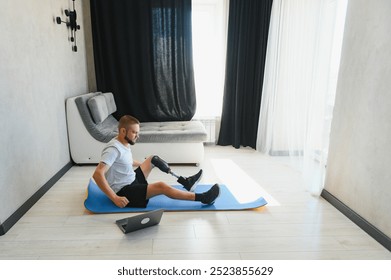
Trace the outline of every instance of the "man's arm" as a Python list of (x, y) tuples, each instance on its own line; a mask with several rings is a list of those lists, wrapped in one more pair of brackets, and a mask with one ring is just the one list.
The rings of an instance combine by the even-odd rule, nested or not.
[(126, 197), (118, 196), (111, 188), (108, 183), (106, 179), (105, 174), (107, 170), (107, 166), (104, 162), (100, 162), (96, 168), (92, 177), (101, 190), (112, 200), (115, 205), (121, 208), (125, 207), (129, 202), (127, 198)]

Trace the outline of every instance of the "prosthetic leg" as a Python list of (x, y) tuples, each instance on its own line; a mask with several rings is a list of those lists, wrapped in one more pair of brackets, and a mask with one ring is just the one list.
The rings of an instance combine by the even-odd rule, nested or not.
[(201, 170), (196, 174), (192, 176), (186, 178), (181, 176), (179, 176), (173, 172), (167, 162), (166, 162), (156, 155), (152, 157), (151, 162), (152, 164), (160, 170), (177, 178), (177, 182), (181, 184), (185, 187), (186, 190), (190, 191), (194, 191), (194, 190), (202, 175), (202, 170)]

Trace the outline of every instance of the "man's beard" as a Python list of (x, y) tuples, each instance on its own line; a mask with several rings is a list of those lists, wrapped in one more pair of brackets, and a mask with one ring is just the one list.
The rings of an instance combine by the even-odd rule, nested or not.
[(130, 145), (134, 145), (135, 143), (136, 142), (130, 139), (126, 136), (125, 135), (125, 139)]

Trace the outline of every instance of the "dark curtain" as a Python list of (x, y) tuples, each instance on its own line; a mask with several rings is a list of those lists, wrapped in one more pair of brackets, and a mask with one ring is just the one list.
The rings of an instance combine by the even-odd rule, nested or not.
[(190, 120), (195, 113), (196, 105), (192, 56), (191, 5), (191, 0), (91, 0), (91, 16), (97, 86), (97, 90), (105, 92), (109, 91), (113, 92), (117, 106), (116, 118), (126, 114), (133, 115), (143, 122), (148, 121), (161, 121)]
[(220, 132), (218, 142), (219, 145), (231, 145), (238, 149), (241, 146), (249, 146), (255, 149), (256, 145), (257, 133), (261, 100), (268, 34), (272, 4), (272, 0), (230, 0), (229, 11), (227, 54), (225, 80), (223, 106)]

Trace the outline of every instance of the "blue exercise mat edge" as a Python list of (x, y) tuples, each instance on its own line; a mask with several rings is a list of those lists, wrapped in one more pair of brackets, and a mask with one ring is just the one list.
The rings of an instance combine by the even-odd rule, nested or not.
[[(117, 207), (100, 189), (92, 179), (90, 179), (87, 190), (87, 196), (84, 202), (85, 208), (91, 212), (96, 214), (119, 213), (146, 212), (162, 208), (166, 211), (212, 211), (235, 210), (245, 210), (257, 208), (267, 204), (266, 200), (262, 197), (259, 198), (251, 202), (245, 203), (239, 203), (225, 185), (219, 183), (221, 190), (220, 195), (212, 205), (205, 205), (199, 202), (178, 200), (174, 200), (162, 195), (151, 198), (146, 208), (132, 208), (128, 207), (122, 208)], [(208, 190), (212, 185), (198, 185), (195, 192), (202, 192)], [(182, 189), (182, 186), (173, 186), (177, 188)]]

